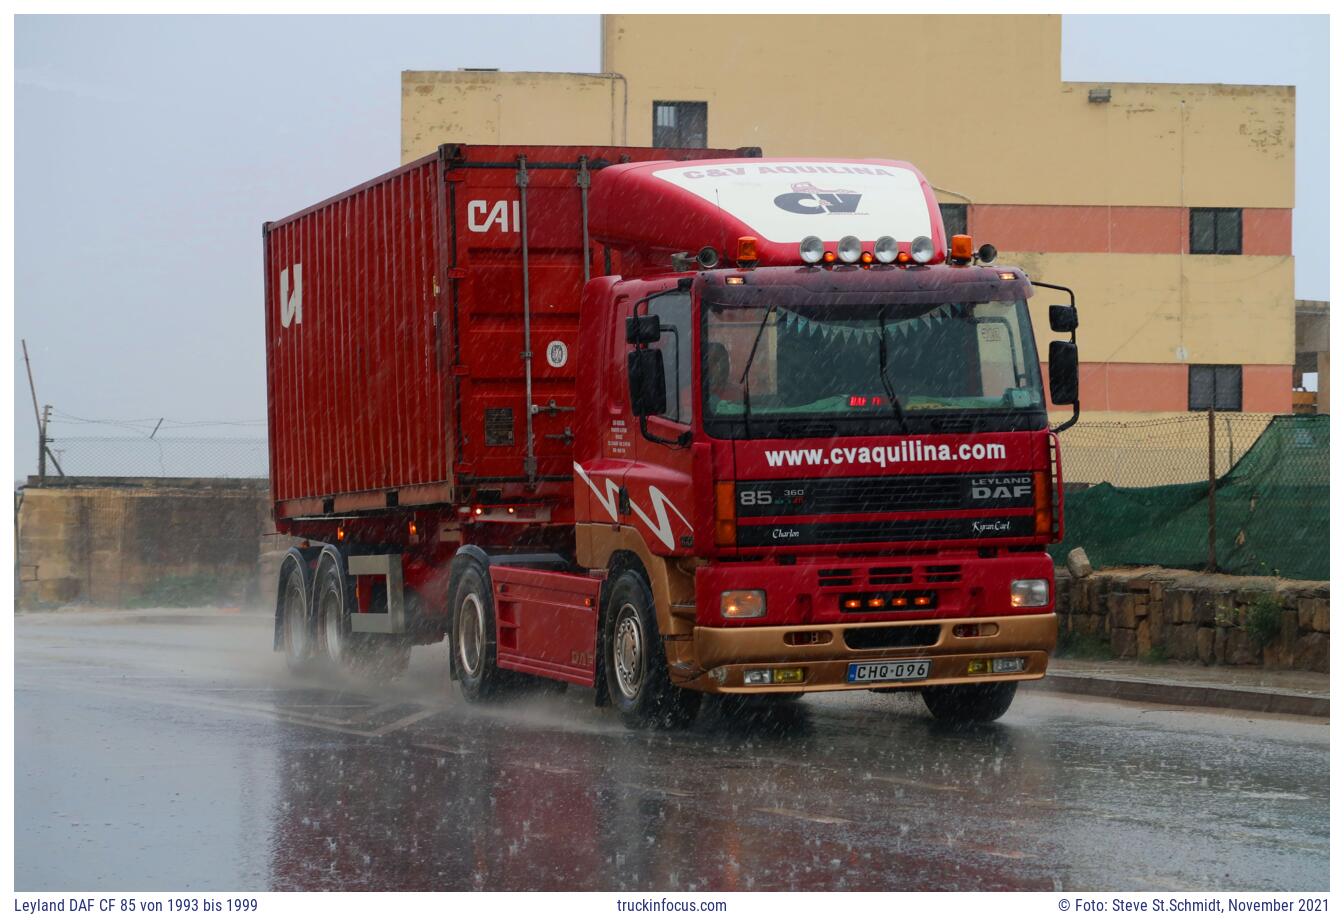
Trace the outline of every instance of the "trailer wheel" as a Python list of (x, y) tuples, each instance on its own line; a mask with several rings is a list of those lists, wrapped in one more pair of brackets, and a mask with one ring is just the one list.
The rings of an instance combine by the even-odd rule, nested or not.
[(351, 628), (350, 598), (345, 580), (335, 565), (324, 559), (316, 580), (318, 622), (328, 659), (342, 670), (364, 679), (382, 683), (398, 679), (409, 664), (410, 644), (406, 637), (354, 633)]
[(287, 668), (293, 673), (304, 674), (311, 672), (317, 662), (315, 655), (315, 639), (308, 613), (308, 591), (304, 572), (293, 561), (286, 561), (280, 585), (281, 623), (281, 639)]
[(505, 675), (498, 667), (494, 603), (489, 578), (483, 567), (474, 560), (468, 560), (458, 578), (453, 597), (453, 628), (449, 647), (463, 696), (470, 702), (479, 702), (494, 696), (505, 683)]
[(937, 721), (953, 723), (983, 723), (995, 721), (1006, 713), (1014, 700), (1018, 684), (1015, 680), (996, 682), (923, 688), (922, 695), (926, 706)]
[(700, 694), (673, 686), (670, 679), (663, 645), (659, 634), (651, 592), (645, 579), (636, 572), (626, 571), (616, 577), (609, 592), (606, 634), (603, 645), (608, 691), (611, 701), (628, 727), (684, 727), (694, 719), (701, 701)]

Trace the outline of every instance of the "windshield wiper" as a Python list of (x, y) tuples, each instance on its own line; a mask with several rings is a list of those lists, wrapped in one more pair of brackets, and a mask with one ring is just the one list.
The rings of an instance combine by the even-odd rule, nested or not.
[(895, 416), (899, 423), (903, 434), (909, 434), (909, 426), (902, 406), (887, 375), (886, 322), (885, 308), (879, 312), (879, 370), (881, 379)]
[(767, 310), (759, 326), (747, 361), (739, 381), (743, 388), (743, 399), (744, 411), (743, 415), (744, 431), (747, 439), (751, 439), (750, 422), (750, 391), (747, 379), (756, 354), (759, 342), (770, 317), (776, 309), (773, 303)]

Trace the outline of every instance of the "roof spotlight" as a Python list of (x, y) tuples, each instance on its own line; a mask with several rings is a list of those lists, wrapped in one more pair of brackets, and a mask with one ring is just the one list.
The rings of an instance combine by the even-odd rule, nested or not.
[(896, 260), (899, 249), (897, 242), (892, 236), (881, 236), (875, 241), (874, 250), (874, 254), (877, 260), (882, 263), (887, 264)]
[(862, 243), (857, 237), (852, 235), (841, 238), (837, 245), (837, 253), (840, 260), (846, 263), (854, 263), (858, 261), (861, 255), (862, 249)]
[(911, 241), (910, 248), (911, 258), (918, 264), (926, 264), (933, 258), (934, 252), (934, 246), (933, 242), (929, 237), (923, 236), (918, 236)]
[(719, 253), (711, 246), (704, 246), (698, 252), (696, 256), (696, 262), (704, 269), (713, 269), (718, 265), (719, 259)]
[(992, 244), (986, 243), (979, 248), (977, 255), (978, 261), (982, 264), (990, 264), (994, 262), (997, 256), (997, 249)]
[(822, 260), (824, 253), (824, 242), (817, 236), (807, 236), (800, 241), (799, 250), (802, 261), (807, 264), (816, 264)]

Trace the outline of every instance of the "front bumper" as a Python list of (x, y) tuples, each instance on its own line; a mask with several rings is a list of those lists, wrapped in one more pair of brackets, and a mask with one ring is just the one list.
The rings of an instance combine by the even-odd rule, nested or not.
[[(693, 634), (694, 671), (680, 675), (677, 684), (708, 693), (760, 694), (886, 688), (913, 689), (932, 685), (1039, 679), (1045, 675), (1048, 657), (1057, 642), (1057, 616), (1054, 612), (959, 619), (936, 619), (725, 628), (695, 627)], [(899, 660), (904, 659), (928, 659), (932, 662), (927, 680), (851, 683), (847, 681), (848, 666), (853, 662)], [(861, 648), (850, 646), (847, 632), (854, 636), (871, 628), (936, 626), (936, 641), (916, 646)], [(805, 674), (802, 683), (744, 685), (744, 670), (775, 667), (802, 668)], [(972, 660), (1012, 656), (1026, 659), (1026, 670), (1010, 674), (967, 675), (968, 665)], [(959, 637), (953, 634), (954, 626), (975, 623), (994, 635)]]

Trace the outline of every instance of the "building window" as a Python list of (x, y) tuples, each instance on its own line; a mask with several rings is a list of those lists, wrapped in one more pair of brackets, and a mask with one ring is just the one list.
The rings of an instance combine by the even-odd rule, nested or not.
[(1190, 213), (1190, 254), (1242, 254), (1242, 208), (1191, 208)]
[(655, 101), (653, 105), (653, 136), (652, 145), (656, 147), (673, 147), (702, 148), (707, 147), (707, 102)]
[(963, 235), (968, 233), (967, 219), (968, 215), (968, 206), (964, 204), (950, 204), (940, 203), (939, 207), (948, 240), (954, 235)]
[(1242, 411), (1242, 367), (1238, 365), (1190, 365), (1189, 369), (1188, 404), (1191, 411), (1207, 410)]

